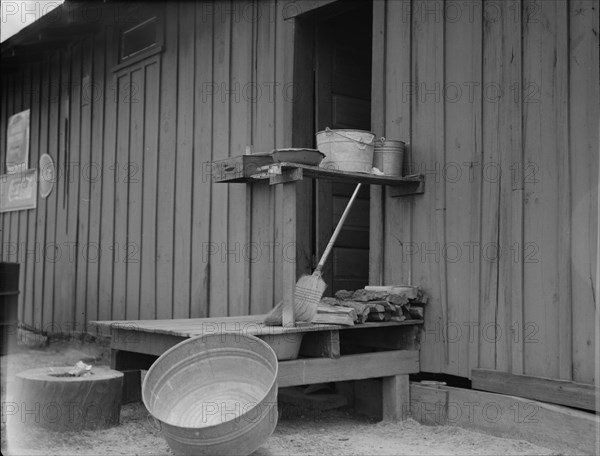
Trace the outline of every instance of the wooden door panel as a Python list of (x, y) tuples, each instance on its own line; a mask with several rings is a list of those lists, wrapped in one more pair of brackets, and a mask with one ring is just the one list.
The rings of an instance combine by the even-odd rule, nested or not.
[[(369, 225), (369, 219), (364, 217), (364, 215), (369, 213), (369, 201), (367, 200), (357, 198), (354, 203), (352, 208), (344, 224), (344, 230), (348, 227), (363, 227), (368, 229)], [(350, 197), (338, 195), (333, 195), (333, 208), (332, 206), (333, 214), (333, 225), (337, 224), (346, 207)]]
[(364, 126), (370, 123), (370, 101), (344, 95), (337, 94), (333, 94), (333, 107), (332, 105), (333, 125), (337, 128), (360, 129), (364, 129)]
[(336, 247), (348, 247), (360, 249), (369, 249), (369, 232), (368, 227), (366, 228), (346, 227), (339, 235), (336, 241)]
[(368, 251), (364, 249), (346, 248), (338, 247), (334, 253), (333, 262), (335, 278), (340, 279), (344, 278), (348, 279), (352, 278), (358, 280), (368, 274)]
[(371, 79), (371, 55), (370, 42), (356, 42), (356, 39), (353, 43), (334, 44), (332, 69), (335, 88), (334, 93), (348, 95), (370, 101), (371, 89), (370, 85)]
[(369, 254), (368, 249), (343, 248), (339, 247), (334, 251), (333, 258), (333, 275), (332, 286), (334, 291), (342, 289), (352, 290), (364, 287), (367, 283), (364, 278), (368, 276), (368, 263)]
[[(370, 130), (371, 118), (371, 82), (372, 4), (366, 4), (352, 11), (318, 22), (316, 28), (316, 131), (324, 130), (327, 126), (333, 129), (355, 129)], [(323, 276), (328, 286), (325, 295), (330, 295), (339, 289), (356, 289), (368, 284), (369, 246), (369, 186), (364, 186), (334, 246), (331, 257), (324, 267)], [(323, 252), (356, 186), (317, 181), (317, 190), (317, 258)]]
[[(335, 195), (351, 195), (355, 189), (356, 185), (352, 183), (348, 183), (334, 182), (332, 185), (332, 193)], [(358, 198), (364, 199), (368, 200), (370, 195), (369, 186), (362, 186), (360, 192), (359, 190)]]

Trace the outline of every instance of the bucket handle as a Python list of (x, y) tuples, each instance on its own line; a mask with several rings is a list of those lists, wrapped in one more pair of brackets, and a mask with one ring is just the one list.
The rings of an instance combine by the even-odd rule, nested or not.
[(337, 134), (338, 135), (354, 142), (358, 144), (358, 147), (362, 150), (363, 150), (369, 145), (373, 143), (373, 141), (374, 137), (370, 142), (366, 143), (347, 136), (336, 131), (332, 130), (328, 127), (326, 127), (326, 134), (329, 136), (333, 134)]
[(376, 140), (376, 144), (380, 144), (378, 145), (383, 146), (385, 144), (386, 138), (382, 136), (382, 138), (381, 136), (377, 142)]

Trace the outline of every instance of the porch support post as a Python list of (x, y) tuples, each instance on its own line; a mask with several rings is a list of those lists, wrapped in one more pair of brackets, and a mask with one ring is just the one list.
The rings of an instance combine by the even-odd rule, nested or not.
[[(283, 251), (283, 257), (282, 261), (283, 265), (283, 300), (282, 325), (285, 327), (291, 327), (295, 326), (293, 306), (294, 300), (294, 290), (296, 282), (296, 199), (296, 182), (287, 182), (283, 184), (283, 222), (282, 227)], [(294, 256), (290, 257), (290, 252), (294, 252)]]
[(382, 386), (383, 398), (383, 421), (402, 421), (406, 419), (409, 409), (410, 392), (409, 389), (409, 375), (399, 375), (384, 377)]

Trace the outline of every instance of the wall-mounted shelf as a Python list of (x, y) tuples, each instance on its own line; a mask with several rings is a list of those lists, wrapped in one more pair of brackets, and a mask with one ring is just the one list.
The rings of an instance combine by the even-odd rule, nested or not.
[(249, 155), (235, 157), (213, 164), (213, 182), (236, 183), (250, 183), (268, 179), (270, 184), (273, 185), (299, 181), (308, 178), (325, 180), (329, 181), (355, 184), (360, 183), (374, 185), (383, 185), (389, 187), (389, 193), (392, 197), (413, 195), (424, 193), (424, 177), (420, 175), (398, 177), (343, 171), (287, 162), (275, 163), (269, 162), (270, 156), (257, 153), (255, 156)]
[(236, 156), (221, 160), (210, 162), (208, 171), (212, 177), (213, 182), (236, 183), (248, 183), (257, 180), (253, 176), (261, 173), (265, 166), (273, 164), (273, 160), (271, 155), (267, 153), (262, 153), (258, 154), (249, 154)]
[(418, 194), (424, 193), (424, 177), (420, 175), (398, 177), (343, 171), (293, 163), (276, 163), (268, 166), (268, 178), (271, 185), (302, 180), (305, 178), (310, 178), (345, 183), (351, 183), (355, 184), (360, 183), (374, 185), (384, 185), (390, 187), (392, 196), (400, 196)]

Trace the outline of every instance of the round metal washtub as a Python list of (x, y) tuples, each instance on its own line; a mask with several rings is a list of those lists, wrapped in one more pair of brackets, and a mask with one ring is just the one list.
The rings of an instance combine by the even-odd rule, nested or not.
[(143, 382), (142, 391), (143, 402), (150, 413), (159, 423), (164, 437), (174, 454), (213, 455), (248, 455), (265, 443), (277, 424), (277, 358), (272, 348), (257, 337), (235, 333), (223, 333), (202, 336), (186, 340), (168, 350), (152, 365)]

